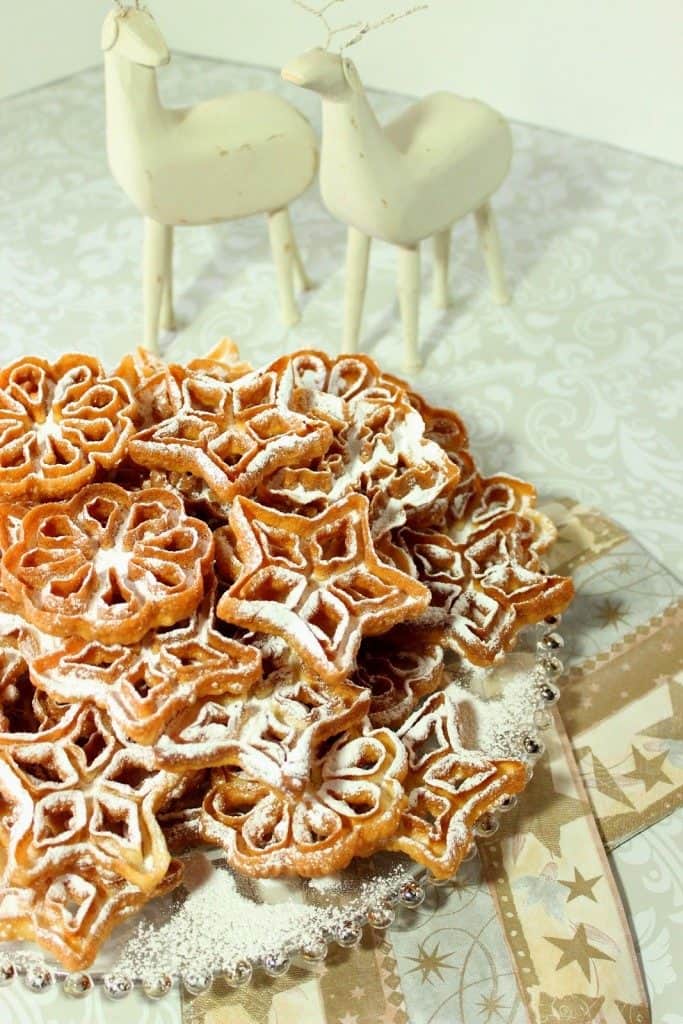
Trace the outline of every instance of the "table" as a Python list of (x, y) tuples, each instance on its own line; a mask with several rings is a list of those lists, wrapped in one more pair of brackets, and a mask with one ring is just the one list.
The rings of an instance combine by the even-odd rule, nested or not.
[[(599, 144), (514, 124), (515, 156), (511, 173), (495, 202), (513, 298), (509, 308), (492, 305), (472, 223), (463, 223), (455, 230), (451, 279), (454, 302), (447, 312), (431, 310), (425, 281), (422, 326), (425, 366), (414, 382), (433, 401), (457, 406), (470, 428), (474, 450), (487, 472), (502, 468), (535, 481), (545, 499), (566, 495), (607, 511), (671, 572), (683, 577), (680, 516), (683, 494), (680, 442), (683, 354), (683, 170)], [(111, 365), (141, 337), (140, 260), (142, 222), (108, 174), (104, 149), (102, 74), (97, 68), (3, 102), (0, 106), (0, 334), (3, 362), (28, 352), (49, 356), (78, 348), (95, 352)], [(335, 351), (341, 335), (344, 235), (312, 190), (291, 210), (305, 261), (319, 287), (304, 298), (302, 324), (287, 332), (280, 323), (265, 221), (259, 219), (177, 232), (176, 292), (180, 331), (163, 339), (168, 356), (179, 359), (208, 350), (224, 333), (238, 340), (245, 356), (257, 364), (283, 351), (306, 346)], [(674, 954), (683, 941), (681, 850), (683, 814), (680, 810), (619, 847), (612, 856), (639, 949), (656, 1022), (680, 1024), (682, 990)], [(177, 994), (155, 1006), (137, 995), (119, 1006), (96, 996), (76, 1005), (54, 991), (32, 998), (17, 984), (0, 992), (3, 1020), (16, 1021), (179, 1021)], [(280, 82), (275, 72), (178, 55), (163, 73), (162, 92), (167, 103), (182, 104), (235, 88), (274, 88), (286, 95), (319, 125), (316, 98)], [(391, 248), (377, 244), (373, 252), (364, 326), (364, 348), (389, 370), (400, 373), (401, 344)], [(520, 1021), (513, 1003), (481, 1010), (480, 1021)], [(407, 100), (394, 94), (372, 96), (381, 118), (399, 112)], [(683, 749), (679, 736), (672, 748), (680, 760)]]

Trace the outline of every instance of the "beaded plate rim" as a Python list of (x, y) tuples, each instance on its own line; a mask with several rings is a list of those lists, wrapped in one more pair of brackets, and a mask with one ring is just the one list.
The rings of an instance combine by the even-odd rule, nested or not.
[[(282, 977), (297, 961), (308, 965), (324, 961), (333, 943), (347, 949), (360, 944), (365, 927), (381, 932), (391, 928), (397, 906), (415, 911), (424, 903), (428, 888), (446, 885), (458, 874), (442, 880), (435, 879), (426, 868), (413, 864), (395, 887), (335, 929), (330, 929), (322, 941), (318, 940), (261, 957), (236, 959), (229, 970), (185, 972), (173, 975), (163, 974), (145, 978), (114, 971), (90, 970), (71, 972), (55, 965), (41, 953), (23, 950), (21, 942), (0, 942), (0, 988), (20, 978), (27, 990), (38, 994), (59, 984), (65, 996), (80, 998), (99, 988), (112, 1000), (123, 999), (135, 990), (140, 990), (151, 1000), (158, 1000), (178, 988), (193, 996), (206, 992), (217, 978), (221, 978), (234, 988), (248, 984), (256, 972), (261, 971), (268, 977)], [(539, 735), (552, 724), (547, 710), (556, 704), (561, 694), (555, 682), (565, 667), (556, 653), (564, 647), (563, 638), (557, 630), (561, 616), (549, 616), (540, 623), (522, 631), (520, 638), (535, 640), (535, 662), (530, 674), (535, 684), (537, 700), (533, 716), (517, 757), (525, 763), (530, 777), (545, 748)], [(474, 828), (475, 839), (461, 863), (471, 860), (477, 853), (476, 840), (485, 841), (494, 836), (498, 828), (498, 815), (515, 806), (517, 797), (504, 797), (492, 810), (483, 816)], [(12, 951), (2, 950), (5, 945), (13, 947)]]

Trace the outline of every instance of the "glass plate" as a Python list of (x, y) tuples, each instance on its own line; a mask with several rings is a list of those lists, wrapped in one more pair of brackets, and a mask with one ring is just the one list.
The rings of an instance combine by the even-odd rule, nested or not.
[[(232, 985), (246, 984), (257, 969), (273, 977), (285, 973), (297, 958), (309, 962), (324, 961), (330, 942), (351, 948), (360, 942), (364, 925), (383, 930), (391, 926), (397, 912), (418, 908), (425, 898), (425, 886), (441, 884), (401, 854), (382, 853), (354, 860), (344, 872), (320, 879), (254, 880), (231, 871), (225, 864), (221, 851), (202, 848), (182, 857), (185, 867), (183, 882), (172, 894), (155, 900), (113, 932), (88, 972), (68, 973), (29, 942), (0, 943), (0, 984), (20, 975), (28, 988), (36, 993), (58, 983), (69, 996), (82, 996), (100, 984), (111, 998), (123, 998), (138, 985), (152, 998), (160, 998), (180, 983), (193, 995), (209, 988), (214, 978), (221, 975)], [(464, 745), (491, 757), (523, 759), (530, 772), (544, 748), (539, 733), (550, 724), (548, 709), (560, 696), (554, 681), (563, 669), (556, 652), (564, 645), (556, 629), (560, 619), (552, 616), (539, 626), (522, 632), (516, 649), (491, 669), (475, 669), (452, 657), (448, 663), (450, 682), (444, 689), (464, 708), (460, 718)], [(474, 831), (479, 840), (494, 834), (497, 828), (496, 812), (482, 817)], [(509, 798), (499, 812), (512, 806), (516, 798)]]

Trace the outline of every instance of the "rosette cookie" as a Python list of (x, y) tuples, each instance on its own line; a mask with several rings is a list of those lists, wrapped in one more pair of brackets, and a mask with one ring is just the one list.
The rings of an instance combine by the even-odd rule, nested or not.
[(201, 521), (187, 516), (181, 500), (172, 492), (156, 489), (130, 493), (112, 483), (89, 486), (68, 502), (39, 505), (23, 517), (20, 540), (5, 553), (2, 562), (2, 582), (28, 621), (46, 632), (61, 636), (75, 636), (108, 644), (137, 642), (152, 628), (172, 625), (193, 613), (203, 596), (213, 554), (211, 529)]
[(61, 726), (27, 740), (20, 737), (0, 748), (0, 793), (5, 804), (13, 808), (7, 846), (6, 882), (26, 886), (65, 869), (85, 858), (124, 878), (143, 891), (151, 892), (160, 884), (169, 866), (169, 855), (155, 814), (177, 785), (177, 777), (156, 769), (151, 748), (119, 744), (105, 716), (93, 707), (83, 706)]
[(141, 642), (128, 646), (72, 639), (31, 663), (31, 675), (34, 685), (54, 699), (66, 703), (88, 700), (107, 712), (117, 730), (128, 740), (146, 744), (155, 743), (171, 719), (181, 711), (208, 697), (226, 695), (242, 698), (261, 677), (261, 658), (258, 649), (222, 635), (213, 624), (213, 596), (211, 592), (190, 620), (170, 628), (150, 631)]
[(334, 436), (331, 446), (313, 463), (280, 469), (259, 493), (264, 504), (272, 504), (271, 493), (278, 507), (302, 512), (312, 507), (313, 513), (353, 492), (366, 495), (370, 501), (370, 518), (373, 537), (381, 536), (421, 510), (426, 516), (436, 501), (444, 504), (456, 485), (459, 472), (443, 450), (425, 436), (423, 419), (409, 402), (401, 384), (383, 376), (373, 360), (362, 356), (342, 356), (332, 360), (321, 352), (305, 351), (282, 357), (268, 368), (278, 377), (277, 402), (287, 408), (328, 424)]
[(544, 574), (536, 551), (534, 522), (526, 517), (508, 514), (497, 516), (488, 525), (470, 533), (466, 541), (458, 544), (446, 534), (430, 529), (417, 530), (403, 528), (394, 535), (394, 549), (385, 545), (384, 554), (403, 569), (411, 561), (416, 578), (428, 587), (431, 597), (430, 605), (416, 624), (426, 629), (434, 641), (445, 643), (475, 665), (489, 666), (513, 647), (518, 633), (525, 625), (542, 621), (546, 616), (558, 614), (566, 608), (573, 596), (573, 585), (568, 578)]
[(24, 357), (0, 371), (0, 497), (4, 500), (52, 500), (68, 497), (93, 480), (98, 471), (114, 469), (124, 456), (128, 440), (134, 431), (134, 404), (128, 384), (120, 376), (107, 377), (100, 363), (94, 356), (66, 355), (53, 364), (37, 357)]
[(240, 576), (220, 600), (217, 609), (218, 617), (247, 629), (281, 636), (297, 651), (306, 669), (328, 682), (343, 680), (353, 669), (355, 656), (362, 636), (382, 633), (398, 622), (417, 617), (429, 603), (429, 591), (416, 580), (378, 560), (370, 534), (367, 499), (357, 493), (339, 501), (315, 518), (277, 512), (243, 498), (233, 503), (230, 520), (242, 569)]
[(206, 840), (222, 845), (231, 866), (247, 875), (258, 877), (270, 877), (295, 874), (306, 877), (316, 877), (343, 869), (356, 856), (366, 856), (383, 846), (396, 829), (404, 802), (402, 780), (406, 771), (406, 757), (404, 747), (392, 732), (381, 729), (355, 738), (341, 737), (315, 765), (315, 770), (302, 793), (290, 796), (275, 792), (262, 782), (252, 779), (243, 772), (223, 768), (214, 773), (214, 784), (203, 801), (201, 827)]
[(178, 409), (171, 417), (135, 435), (129, 445), (129, 452), (134, 461), (147, 468), (177, 474), (189, 473), (203, 481), (214, 501), (229, 502), (238, 494), (252, 494), (259, 484), (277, 469), (286, 465), (304, 465), (311, 459), (324, 453), (332, 442), (332, 433), (328, 425), (278, 406), (275, 402), (277, 380), (267, 371), (249, 373), (232, 382), (196, 370), (183, 372), (179, 384), (181, 399)]
[(523, 762), (514, 760), (491, 760), (479, 751), (464, 750), (459, 736), (457, 707), (444, 692), (430, 696), (400, 730), (399, 735), (407, 752), (408, 770), (404, 783), (407, 799), (397, 832), (388, 841), (386, 848), (407, 854), (411, 859), (429, 868), (436, 878), (449, 878), (454, 874), (473, 841), (473, 829), (477, 821), (503, 798), (519, 793), (526, 786), (527, 776)]
[(370, 692), (347, 681), (329, 683), (307, 677), (297, 656), (289, 652), (275, 660), (273, 670), (242, 700), (226, 697), (206, 701), (184, 711), (171, 722), (155, 746), (156, 764), (173, 771), (181, 771), (230, 766), (242, 768), (252, 777), (278, 791), (291, 793), (302, 792), (313, 771), (313, 761), (322, 743), (352, 727), (361, 727), (370, 706)]
[(107, 871), (87, 858), (51, 875), (47, 874), (30, 887), (12, 886), (0, 889), (0, 940), (31, 940), (55, 956), (63, 966), (72, 971), (83, 970), (93, 962), (102, 943), (116, 926), (139, 910), (153, 896), (163, 895), (177, 887), (182, 877), (182, 864), (178, 861), (172, 861), (162, 882), (152, 894), (146, 893), (113, 872)]
[(419, 630), (410, 630), (399, 626), (379, 637), (373, 637), (363, 641), (358, 653), (357, 666), (353, 679), (358, 685), (367, 688), (371, 696), (369, 711), (370, 720), (375, 727), (382, 726), (397, 729), (404, 721), (423, 697), (440, 688), (444, 681), (444, 651), (442, 646), (434, 643)]

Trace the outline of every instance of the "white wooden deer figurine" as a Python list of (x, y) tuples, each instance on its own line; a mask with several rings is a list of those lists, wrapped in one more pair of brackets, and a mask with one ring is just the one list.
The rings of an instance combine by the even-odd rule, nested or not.
[(159, 325), (173, 330), (172, 275), (173, 227), (207, 224), (263, 213), (267, 215), (284, 321), (289, 325), (298, 321), (299, 314), (294, 294), (294, 283), (310, 288), (293, 235), (287, 206), (309, 186), (318, 168), (317, 138), (303, 115), (277, 95), (259, 92), (229, 94), (188, 108), (170, 109), (162, 106), (157, 87), (156, 68), (169, 62), (169, 50), (152, 16), (144, 8), (117, 6), (107, 14), (102, 31), (102, 47), (105, 57), (108, 156), (113, 176), (146, 219), (143, 261), (144, 341), (148, 348), (156, 348)]
[(322, 95), (323, 127), (320, 178), (323, 201), (334, 216), (348, 225), (345, 318), (343, 351), (357, 352), (371, 238), (380, 238), (399, 247), (398, 293), (403, 324), (406, 369), (414, 370), (420, 366), (418, 343), (420, 276), (420, 241), (433, 236), (435, 261), (434, 300), (438, 308), (448, 306), (448, 268), (451, 227), (469, 212), (474, 214), (496, 302), (508, 301), (498, 237), (489, 199), (508, 173), (512, 149), (510, 130), (504, 118), (482, 102), (442, 92), (425, 97), (388, 125), (381, 127), (370, 105), (354, 64), (342, 55), (317, 47), (289, 63), (282, 71), (284, 79)]

